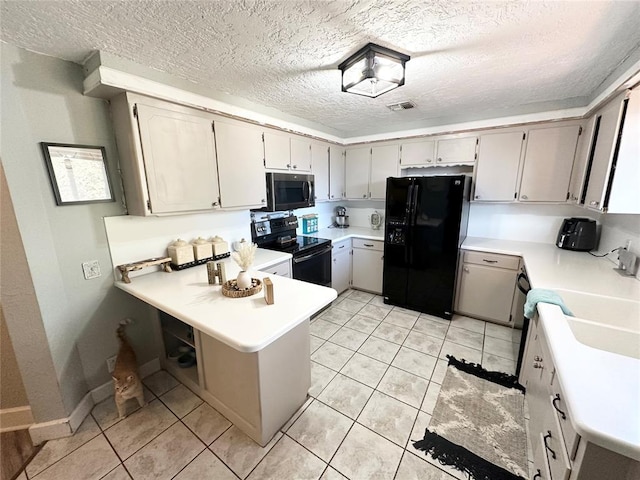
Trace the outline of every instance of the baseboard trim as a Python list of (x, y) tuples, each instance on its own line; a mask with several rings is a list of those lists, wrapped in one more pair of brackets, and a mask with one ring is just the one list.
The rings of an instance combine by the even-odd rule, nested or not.
[(16, 407), (4, 409), (0, 409), (0, 433), (26, 429), (35, 423), (30, 406), (23, 406), (21, 407)]
[[(69, 436), (73, 434), (91, 411), (94, 405), (106, 399), (113, 394), (113, 383), (110, 381), (88, 392), (82, 399), (70, 415), (66, 418), (35, 424), (32, 422), (28, 429), (34, 445), (38, 445), (45, 441)], [(160, 370), (160, 363), (158, 358), (155, 358), (150, 361), (140, 366), (139, 371), (141, 376), (144, 377)]]

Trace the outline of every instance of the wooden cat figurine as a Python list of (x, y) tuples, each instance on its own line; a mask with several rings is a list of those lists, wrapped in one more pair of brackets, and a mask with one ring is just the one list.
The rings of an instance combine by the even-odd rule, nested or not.
[(136, 398), (141, 407), (145, 406), (143, 386), (138, 373), (137, 363), (135, 353), (125, 336), (124, 329), (127, 324), (131, 323), (131, 318), (121, 321), (116, 333), (120, 342), (120, 346), (112, 376), (114, 381), (115, 393), (114, 397), (120, 419), (125, 417), (126, 408), (125, 407), (126, 401), (132, 398)]

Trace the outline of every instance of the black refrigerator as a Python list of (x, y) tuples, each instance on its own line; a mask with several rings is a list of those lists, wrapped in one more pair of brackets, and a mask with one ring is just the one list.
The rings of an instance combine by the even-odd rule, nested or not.
[(388, 178), (386, 188), (383, 291), (384, 303), (404, 307), (448, 319), (452, 318), (459, 248), (466, 236), (469, 206), (470, 177), (464, 175), (443, 176)]

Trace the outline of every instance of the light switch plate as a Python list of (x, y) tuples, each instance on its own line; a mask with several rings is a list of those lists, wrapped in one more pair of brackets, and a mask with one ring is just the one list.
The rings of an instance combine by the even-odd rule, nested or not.
[(101, 272), (99, 262), (97, 259), (92, 261), (82, 262), (82, 267), (85, 279), (89, 280), (90, 279), (97, 278), (101, 276)]

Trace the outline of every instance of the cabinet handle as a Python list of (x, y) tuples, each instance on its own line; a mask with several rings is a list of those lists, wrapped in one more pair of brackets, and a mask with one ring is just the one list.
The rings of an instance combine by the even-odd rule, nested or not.
[(334, 198), (334, 195), (331, 195), (331, 198)]
[(537, 473), (533, 476), (532, 480), (534, 480), (541, 479), (542, 477), (540, 469), (537, 469)]
[(590, 206), (598, 206), (600, 202), (598, 201), (592, 201), (588, 204), (590, 204)]
[(345, 248), (345, 245), (342, 245), (338, 247), (340, 249)]
[(497, 260), (493, 260), (483, 259), (483, 263), (484, 262), (492, 264), (498, 263), (498, 261)]
[(539, 362), (541, 362), (543, 360), (542, 357), (538, 356), (535, 356), (534, 359), (534, 361)]
[(527, 200), (528, 198), (528, 196), (526, 195), (521, 195), (521, 197), (523, 200)]
[(363, 198), (367, 198), (367, 194), (363, 194)]
[(551, 430), (547, 430), (547, 435), (544, 436), (543, 439), (545, 447), (550, 453), (551, 451), (551, 455), (554, 460), (556, 459), (556, 454), (547, 444), (547, 440), (548, 438), (552, 438), (552, 435), (550, 431)]
[(440, 157), (438, 157), (437, 161), (440, 162), (442, 162), (442, 158)]
[(372, 247), (375, 245), (371, 244), (362, 244), (366, 247)]
[(561, 401), (559, 393), (558, 395), (557, 393), (552, 401), (552, 404), (553, 406), (560, 415), (563, 420), (566, 420), (566, 415), (555, 403)]
[(464, 266), (466, 267), (463, 267), (463, 271), (467, 273), (470, 271), (468, 267)]
[(543, 367), (544, 366), (540, 363), (534, 363), (533, 366), (533, 368), (538, 369), (542, 369)]
[(293, 169), (297, 169), (297, 165), (293, 165)]
[(428, 163), (432, 163), (432, 159), (428, 159), (427, 162)]
[(265, 199), (261, 199), (261, 203), (265, 203)]
[(480, 195), (476, 195), (475, 198), (476, 199), (480, 199)]
[(213, 202), (212, 205), (212, 207), (217, 207), (219, 205), (218, 202)]

